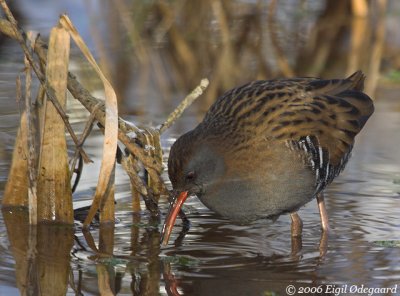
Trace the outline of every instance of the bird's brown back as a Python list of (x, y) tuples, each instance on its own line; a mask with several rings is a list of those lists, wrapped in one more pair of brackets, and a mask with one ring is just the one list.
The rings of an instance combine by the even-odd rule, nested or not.
[(288, 148), (305, 152), (306, 159), (317, 175), (318, 186), (322, 190), (343, 168), (353, 147), (355, 137), (360, 131), (374, 110), (372, 100), (362, 92), (365, 76), (359, 71), (345, 79), (324, 80), (312, 78), (303, 78), (261, 81), (255, 81), (229, 91), (219, 98), (208, 111), (203, 121), (197, 128), (198, 132), (204, 132), (210, 137), (214, 136), (237, 150), (248, 149), (258, 141), (282, 141)]

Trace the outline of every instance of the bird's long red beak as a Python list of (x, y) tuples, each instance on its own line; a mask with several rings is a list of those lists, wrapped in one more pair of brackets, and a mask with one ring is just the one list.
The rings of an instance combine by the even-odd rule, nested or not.
[(169, 209), (167, 216), (164, 223), (161, 235), (162, 244), (167, 245), (171, 233), (176, 220), (178, 214), (183, 204), (187, 198), (188, 196), (188, 191), (183, 191), (175, 198)]

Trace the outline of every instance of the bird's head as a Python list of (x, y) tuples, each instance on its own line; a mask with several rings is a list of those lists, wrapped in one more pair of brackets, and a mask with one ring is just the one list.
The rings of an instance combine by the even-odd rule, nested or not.
[(204, 138), (196, 132), (192, 131), (183, 135), (175, 142), (171, 148), (168, 164), (168, 172), (173, 188), (173, 195), (171, 205), (164, 224), (163, 233), (163, 243), (167, 244), (171, 232), (178, 214), (184, 202), (189, 195), (197, 195), (199, 198), (206, 194), (208, 189), (214, 184), (224, 175), (225, 169), (224, 159), (219, 152), (219, 147), (213, 146), (213, 140)]

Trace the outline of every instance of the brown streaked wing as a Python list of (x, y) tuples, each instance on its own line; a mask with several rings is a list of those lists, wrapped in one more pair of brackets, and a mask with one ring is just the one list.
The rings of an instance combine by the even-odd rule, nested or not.
[(361, 92), (365, 76), (359, 71), (345, 79), (339, 79), (325, 80), (313, 78), (301, 78), (260, 81), (255, 81), (234, 89), (219, 97), (207, 113), (201, 125), (210, 134), (214, 133), (227, 138), (231, 138), (240, 143), (266, 137), (284, 141), (289, 140), (299, 140), (307, 136), (315, 136), (323, 149), (328, 151), (330, 156), (330, 163), (334, 166), (340, 165), (342, 159), (349, 153), (354, 142), (354, 137), (361, 129), (374, 110), (372, 101), (368, 96)]
[(374, 110), (372, 100), (365, 94), (361, 92), (364, 77), (361, 72), (357, 72), (345, 80), (316, 80), (308, 83), (304, 87), (304, 92), (299, 92), (288, 101), (283, 104), (279, 111), (275, 112), (265, 119), (267, 122), (265, 133), (270, 137), (277, 139), (286, 140), (290, 139), (297, 140), (310, 136), (315, 136), (318, 140), (320, 147), (329, 152), (329, 160), (330, 164), (337, 167), (351, 150), (354, 143), (354, 138), (360, 131)]

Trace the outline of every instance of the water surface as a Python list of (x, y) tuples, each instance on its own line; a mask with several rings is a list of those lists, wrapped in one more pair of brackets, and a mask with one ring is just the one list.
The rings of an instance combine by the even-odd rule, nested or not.
[[(18, 295), (23, 288), (38, 294), (41, 276), (51, 278), (55, 284), (66, 284), (67, 295), (98, 295), (106, 283), (113, 292), (122, 295), (255, 295), (286, 295), (287, 285), (294, 285), (296, 289), (311, 287), (327, 291), (329, 285), (349, 290), (351, 286), (374, 288), (391, 288), (400, 284), (400, 155), (398, 151), (400, 144), (400, 103), (398, 99), (399, 88), (381, 86), (376, 95), (376, 111), (357, 138), (353, 155), (345, 170), (326, 191), (325, 197), (331, 229), (328, 239), (321, 237), (320, 224), (316, 201), (311, 202), (299, 211), (304, 223), (303, 239), (292, 241), (290, 234), (290, 218), (282, 215), (276, 222), (261, 221), (246, 225), (235, 225), (217, 216), (207, 209), (195, 197), (189, 198), (184, 208), (193, 226), (183, 241), (178, 238), (182, 223), (178, 220), (168, 247), (159, 247), (160, 223), (151, 219), (143, 204), (141, 212), (132, 212), (129, 180), (121, 168), (117, 168), (116, 205), (117, 219), (115, 227), (92, 227), (90, 235), (82, 232), (80, 223), (76, 222), (75, 228), (44, 226), (29, 229), (24, 214), (17, 210), (0, 214), (0, 295)], [(0, 74), (0, 190), (4, 189), (19, 117), (19, 107), (15, 100), (15, 77), (22, 68), (20, 51), (14, 43), (7, 43), (2, 46)], [(126, 103), (124, 111), (126, 119), (139, 123), (158, 125), (180, 100), (184, 90), (171, 91), (171, 101), (160, 103), (160, 97), (150, 89), (128, 89), (127, 94), (145, 93), (148, 101)], [(85, 167), (80, 186), (74, 197), (76, 208), (81, 206), (94, 194), (99, 168), (101, 133), (95, 132), (85, 146), (95, 163)], [(194, 127), (199, 118), (196, 108), (185, 113), (179, 122), (165, 134), (162, 140), (166, 153), (176, 137)], [(79, 129), (85, 117), (84, 111), (70, 100), (70, 115), (75, 127)], [(29, 25), (42, 31), (51, 26), (49, 19), (44, 24), (37, 20)], [(160, 210), (165, 214), (169, 205), (163, 199)], [(28, 233), (36, 233), (39, 241), (33, 242)], [(96, 243), (94, 251), (91, 238)], [(90, 78), (83, 76), (90, 83)]]

